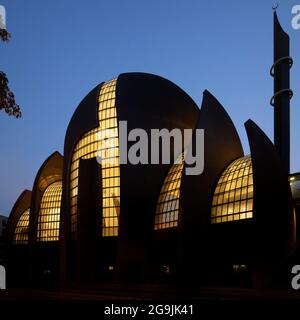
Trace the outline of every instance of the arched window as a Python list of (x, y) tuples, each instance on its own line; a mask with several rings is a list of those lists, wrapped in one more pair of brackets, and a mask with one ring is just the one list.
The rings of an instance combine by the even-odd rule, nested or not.
[(49, 185), (44, 192), (41, 200), (38, 218), (37, 241), (55, 241), (59, 240), (59, 234), (60, 212), (61, 205), (62, 187), (62, 181), (58, 181)]
[(156, 209), (155, 220), (155, 230), (171, 228), (178, 226), (179, 208), (180, 193), (180, 189), (183, 167), (184, 163), (183, 160), (183, 156), (180, 156), (178, 160), (173, 164), (166, 177), (163, 184), (159, 197)]
[(232, 162), (225, 170), (222, 174), (218, 182), (214, 193), (211, 214), (211, 223), (219, 223), (244, 219), (253, 218), (253, 178), (251, 157), (249, 156), (242, 157)]
[(118, 222), (120, 210), (120, 175), (118, 130), (117, 115), (115, 103), (116, 79), (104, 83), (100, 90), (98, 101), (98, 112), (99, 126), (83, 135), (75, 147), (72, 158), (70, 180), (70, 199), (71, 221), (71, 230), (74, 234), (77, 229), (77, 210), (78, 188), (78, 181), (79, 159), (86, 159), (95, 158), (96, 156), (101, 157), (102, 173), (102, 195), (103, 199), (102, 204), (103, 209), (102, 216), (102, 234), (104, 237), (109, 236), (118, 236)]
[(23, 212), (18, 221), (15, 228), (13, 244), (26, 244), (28, 243), (28, 239), (29, 221), (30, 210), (29, 208)]

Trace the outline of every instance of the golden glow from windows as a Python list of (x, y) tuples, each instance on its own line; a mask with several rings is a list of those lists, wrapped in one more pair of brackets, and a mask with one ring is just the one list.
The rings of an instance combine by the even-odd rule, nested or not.
[(181, 180), (184, 162), (183, 161), (183, 156), (180, 156), (178, 160), (174, 163), (165, 179), (159, 196), (158, 203), (156, 208), (155, 221), (155, 230), (176, 227), (178, 226), (179, 206), (180, 194), (180, 190)]
[(62, 190), (62, 181), (58, 181), (49, 185), (44, 192), (41, 200), (38, 218), (37, 241), (55, 241), (59, 240), (59, 233), (60, 213)]
[(30, 209), (28, 209), (24, 211), (20, 217), (18, 222), (17, 223), (14, 234), (14, 238), (13, 243), (16, 244), (27, 244), (28, 242), (29, 221), (29, 219)]
[(245, 156), (234, 161), (226, 168), (219, 180), (214, 194), (211, 215), (211, 223), (218, 223), (239, 220), (253, 217), (253, 178), (251, 156)]
[(298, 200), (299, 198), (300, 200), (300, 176), (299, 174), (295, 174), (295, 175), (290, 177), (289, 180), (290, 186), (292, 193), (293, 198)]
[(70, 197), (71, 219), (71, 229), (73, 233), (77, 231), (77, 208), (78, 186), (78, 178), (79, 160), (94, 158), (98, 155), (102, 160), (102, 195), (103, 199), (102, 204), (102, 236), (118, 236), (118, 231), (120, 208), (120, 177), (119, 154), (118, 128), (115, 101), (116, 79), (107, 82), (101, 87), (98, 100), (98, 112), (99, 126), (83, 135), (75, 147), (72, 159), (70, 181)]

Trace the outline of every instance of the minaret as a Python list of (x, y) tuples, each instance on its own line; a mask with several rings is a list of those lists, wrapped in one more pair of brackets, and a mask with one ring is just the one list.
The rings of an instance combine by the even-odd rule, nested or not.
[(290, 100), (292, 97), (293, 93), (290, 89), (290, 69), (293, 62), (289, 52), (289, 37), (282, 28), (278, 20), (276, 10), (274, 13), (274, 63), (270, 71), (271, 76), (274, 78), (274, 94), (270, 102), (274, 109), (274, 144), (281, 158), (284, 169), (287, 175), (290, 173)]

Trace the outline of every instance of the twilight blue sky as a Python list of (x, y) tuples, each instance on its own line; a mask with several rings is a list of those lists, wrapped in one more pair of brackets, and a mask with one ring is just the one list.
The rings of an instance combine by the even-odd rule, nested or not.
[[(62, 153), (66, 128), (75, 108), (84, 96), (99, 82), (110, 79), (123, 72), (134, 71), (154, 73), (167, 78), (179, 85), (200, 105), (204, 88), (210, 90), (226, 108), (238, 129), (246, 154), (249, 149), (243, 124), (250, 117), (273, 139), (273, 113), (269, 103), (274, 84), (268, 72), (273, 60), (272, 31), (272, 7), (274, 0), (228, 1), (172, 0), (87, 0), (83, 1), (61, 0), (0, 0), (0, 4), (6, 7), (7, 27), (13, 36), (8, 44), (0, 43), (0, 69), (7, 73), (11, 87), (23, 112), (23, 117), (17, 121), (0, 111), (0, 213), (8, 215), (15, 200), (25, 188), (31, 189), (37, 171), (45, 159), (56, 149)], [(294, 91), (294, 97), (291, 104), (292, 171), (300, 171), (300, 124), (300, 30), (293, 30), (291, 26), (291, 10), (293, 5), (300, 4), (300, 0), (280, 0), (278, 14), (282, 25), (291, 38), (291, 54), (295, 60), (291, 75), (291, 86)]]

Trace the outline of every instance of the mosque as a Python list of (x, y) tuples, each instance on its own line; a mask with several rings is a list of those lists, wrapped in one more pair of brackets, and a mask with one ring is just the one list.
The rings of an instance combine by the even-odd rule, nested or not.
[[(298, 240), (300, 197), (300, 173), (290, 173), (290, 100), (293, 94), (290, 88), (290, 71), (293, 61), (289, 53), (289, 38), (280, 25), (275, 11), (274, 16), (274, 62), (270, 72), (274, 80), (274, 93), (270, 102), (274, 110), (274, 142), (251, 120), (244, 122), (251, 154), (245, 155), (233, 122), (221, 103), (209, 92), (204, 90), (201, 108), (183, 90), (170, 81), (155, 75), (143, 73), (123, 73), (116, 78), (99, 84), (84, 97), (72, 116), (66, 131), (63, 155), (56, 151), (46, 159), (37, 173), (31, 190), (24, 190), (13, 206), (7, 225), (6, 266), (8, 287), (55, 286), (61, 284), (139, 284), (150, 283), (189, 286), (218, 286), (267, 288), (286, 285), (292, 265), (299, 263), (300, 251)], [(204, 172), (199, 175), (185, 175), (186, 162), (175, 160), (170, 164), (122, 164), (119, 160), (119, 121), (127, 121), (128, 130), (139, 128), (150, 134), (151, 129), (204, 130)], [(193, 134), (190, 147), (196, 148), (197, 141)], [(98, 134), (104, 130), (110, 131), (108, 136)], [(184, 151), (177, 158), (184, 159)], [(100, 153), (102, 162), (96, 161)]]

